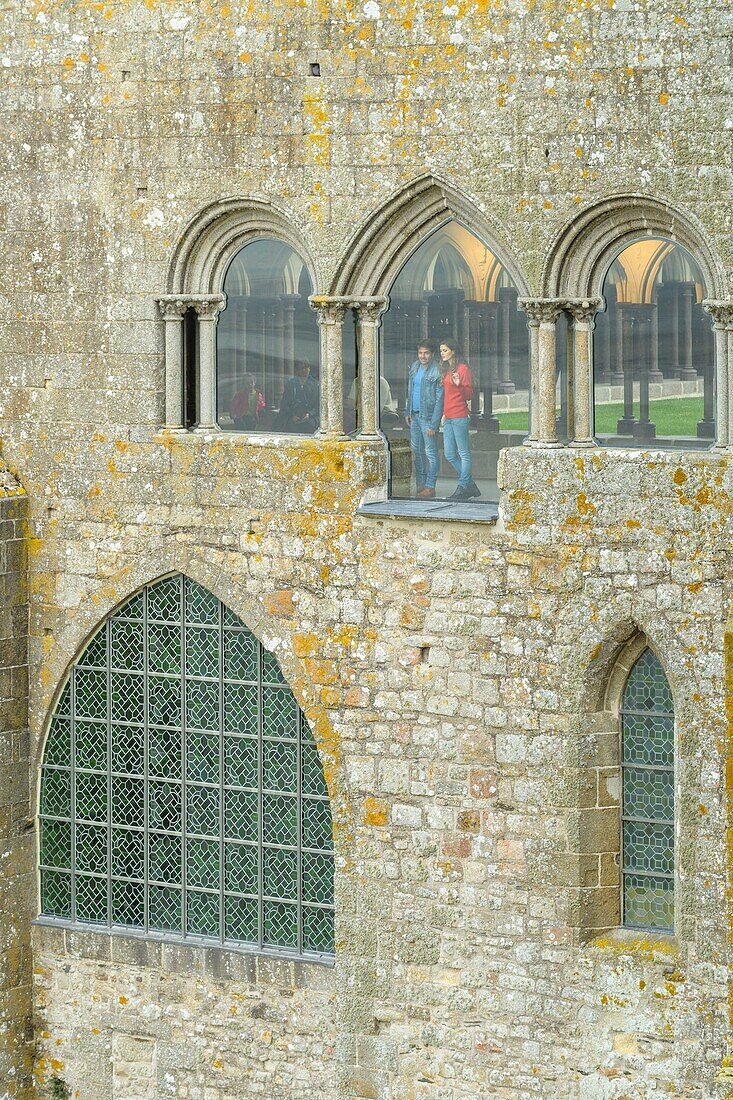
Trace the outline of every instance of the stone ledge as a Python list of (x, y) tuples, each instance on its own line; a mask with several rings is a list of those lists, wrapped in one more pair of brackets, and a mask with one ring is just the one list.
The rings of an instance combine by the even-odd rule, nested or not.
[(390, 500), (363, 504), (357, 509), (357, 515), (384, 518), (410, 518), (438, 520), (453, 522), (468, 522), (495, 525), (499, 515), (498, 505), (493, 503), (452, 502), (448, 501)]

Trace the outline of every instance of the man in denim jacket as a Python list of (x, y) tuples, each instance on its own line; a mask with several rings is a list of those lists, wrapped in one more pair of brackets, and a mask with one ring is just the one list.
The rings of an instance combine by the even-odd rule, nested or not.
[(435, 488), (440, 466), (438, 450), (438, 432), (443, 412), (444, 394), (439, 366), (435, 357), (436, 346), (431, 340), (420, 341), (417, 350), (418, 359), (409, 367), (406, 405), (404, 413), (406, 422), (410, 428), (410, 442), (416, 479), (416, 496), (421, 499), (435, 498)]

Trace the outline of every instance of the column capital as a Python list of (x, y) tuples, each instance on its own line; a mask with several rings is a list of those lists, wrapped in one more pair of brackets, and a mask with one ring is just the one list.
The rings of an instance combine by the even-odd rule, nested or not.
[(702, 308), (711, 316), (715, 328), (719, 328), (727, 330), (733, 329), (733, 300), (726, 300), (706, 299), (702, 301)]
[(589, 298), (568, 298), (564, 300), (564, 309), (571, 314), (574, 322), (579, 323), (593, 324), (595, 316), (603, 307), (604, 303), (602, 297), (593, 297)]
[(164, 320), (180, 320), (190, 305), (191, 301), (188, 295), (160, 295), (154, 299)]
[(349, 305), (356, 313), (360, 323), (377, 324), (382, 314), (387, 308), (389, 303), (386, 296), (365, 296), (352, 298)]
[(346, 312), (352, 300), (343, 296), (311, 295), (308, 300), (311, 307), (316, 313), (318, 323), (324, 325), (339, 325), (343, 323)]
[(563, 311), (565, 299), (559, 298), (518, 298), (518, 307), (527, 314), (529, 325), (554, 324)]
[(191, 307), (195, 310), (199, 320), (215, 320), (221, 310), (225, 307), (227, 299), (225, 295), (221, 294), (213, 295), (199, 295), (191, 296), (189, 303)]

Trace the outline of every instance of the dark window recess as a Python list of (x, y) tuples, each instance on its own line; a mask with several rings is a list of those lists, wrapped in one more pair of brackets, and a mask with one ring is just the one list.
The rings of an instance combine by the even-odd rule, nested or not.
[(194, 310), (188, 309), (184, 317), (184, 351), (183, 364), (184, 386), (184, 422), (187, 429), (195, 426), (197, 419), (197, 377), (198, 373), (197, 350), (198, 343), (197, 336), (197, 317)]

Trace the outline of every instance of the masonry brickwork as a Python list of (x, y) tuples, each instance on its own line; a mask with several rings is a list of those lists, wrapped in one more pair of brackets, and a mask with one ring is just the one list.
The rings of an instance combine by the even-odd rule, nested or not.
[[(498, 522), (456, 523), (359, 515), (359, 503), (384, 489), (387, 462), (382, 443), (164, 432), (164, 324), (156, 306), (190, 222), (225, 198), (272, 208), (305, 244), (319, 294), (343, 294), (361, 239), (371, 239), (350, 292), (383, 294), (378, 278), (381, 209), (413, 248), (422, 230), (409, 197), (430, 184), (507, 260), (522, 294), (584, 296), (590, 287), (551, 285), (556, 244), (572, 223), (615, 195), (608, 231), (626, 232), (625, 213), (655, 201), (710, 260), (710, 298), (729, 298), (732, 268), (730, 10), (717, 2), (489, 3), (211, 2), (140, 0), (78, 5), (26, 0), (2, 11), (5, 160), (0, 168), (2, 367), (0, 437), (16, 498), (0, 500), (2, 752), (2, 949), (0, 1073), (8, 1097), (31, 1100), (27, 1060), (35, 1049), (35, 1096), (105, 1100), (333, 1097), (342, 1100), (525, 1100), (709, 1100), (730, 1095), (730, 744), (726, 713), (726, 631), (731, 609), (731, 457), (725, 449), (689, 453), (518, 448), (502, 454)], [(276, 655), (316, 735), (332, 799), (336, 853), (336, 954), (333, 968), (36, 925), (30, 957), (30, 917), (39, 911), (31, 831), (44, 738), (66, 672), (93, 630), (128, 594), (174, 570), (198, 580), (232, 608)], [(672, 685), (678, 728), (678, 911), (675, 935), (650, 938), (618, 930), (618, 682), (631, 653), (648, 638)], [(24, 606), (27, 577), (30, 747), (25, 744)]]

